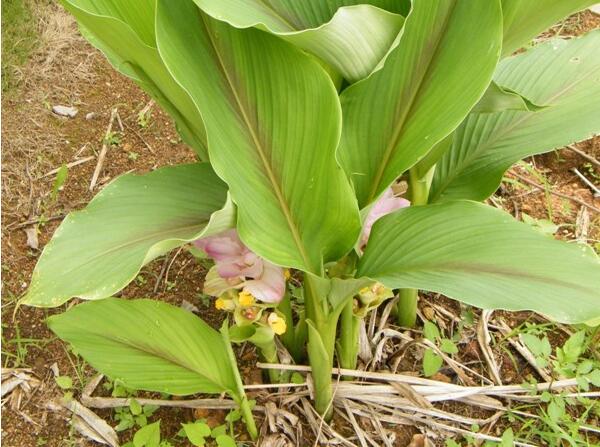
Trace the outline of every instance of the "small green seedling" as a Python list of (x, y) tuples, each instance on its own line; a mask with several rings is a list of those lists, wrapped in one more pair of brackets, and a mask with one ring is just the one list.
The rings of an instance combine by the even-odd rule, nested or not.
[[(448, 338), (443, 338), (437, 324), (427, 320), (424, 324), (423, 335), (430, 341), (438, 346), (441, 351), (447, 354), (456, 354), (458, 349), (454, 341)], [(431, 347), (424, 351), (423, 362), (423, 371), (426, 377), (430, 377), (437, 373), (443, 364), (443, 358), (434, 351)]]
[[(192, 423), (182, 424), (182, 428), (178, 434), (179, 436), (186, 437), (194, 446), (201, 447), (207, 445), (208, 439), (212, 438), (219, 447), (236, 447), (236, 443), (234, 439), (227, 434), (227, 425), (223, 424), (211, 429), (204, 420), (198, 420)], [(239, 420), (242, 416), (237, 414), (235, 420)]]
[(53, 204), (56, 200), (59, 192), (64, 185), (67, 179), (68, 175), (68, 168), (66, 164), (63, 164), (59, 169), (56, 175), (53, 185), (51, 195), (51, 201)]
[(133, 439), (133, 447), (159, 447), (161, 441), (160, 424), (160, 420), (154, 423), (146, 425), (136, 432)]
[(137, 118), (137, 122), (140, 128), (142, 129), (146, 129), (151, 123), (152, 117), (152, 113), (151, 108), (146, 107), (139, 112), (138, 113)]
[(73, 381), (71, 377), (67, 376), (55, 376), (55, 381), (59, 388), (64, 392), (62, 397), (64, 401), (70, 401), (73, 397)]
[(148, 418), (153, 415), (158, 408), (156, 405), (142, 405), (135, 399), (131, 399), (129, 407), (120, 407), (115, 409), (115, 419), (119, 422), (115, 429), (117, 431), (123, 431), (135, 427), (135, 426), (142, 427), (146, 426), (148, 422)]
[(548, 360), (550, 356), (552, 349), (548, 337), (545, 335), (540, 338), (538, 336), (528, 333), (524, 333), (520, 335), (522, 340), (532, 353), (535, 357), (536, 363), (538, 366), (543, 368), (548, 365)]
[(58, 376), (54, 378), (56, 382), (59, 387), (64, 390), (70, 390), (73, 386), (73, 381), (71, 377), (67, 376)]
[(206, 438), (210, 436), (212, 432), (210, 427), (205, 422), (197, 421), (192, 423), (182, 424), (184, 432), (189, 441), (195, 446), (200, 447), (204, 446), (206, 443)]
[(121, 136), (119, 132), (109, 131), (105, 136), (103, 140), (103, 144), (105, 144), (109, 146), (117, 146), (120, 144), (121, 140)]

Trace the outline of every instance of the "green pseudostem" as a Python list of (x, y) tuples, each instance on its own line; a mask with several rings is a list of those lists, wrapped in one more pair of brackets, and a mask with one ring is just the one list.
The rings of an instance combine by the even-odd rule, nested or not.
[[(343, 308), (340, 320), (340, 336), (338, 344), (338, 356), (341, 367), (347, 369), (356, 369), (357, 363), (359, 343), (359, 331), (362, 318), (354, 314), (354, 300), (350, 299), (348, 303)], [(348, 379), (349, 377), (344, 377)]]
[[(409, 288), (399, 289), (398, 297), (398, 301), (396, 309), (398, 325), (404, 327), (412, 327), (416, 324), (418, 294), (418, 290)], [(435, 167), (432, 167), (423, 177), (419, 178), (417, 169), (411, 169), (409, 173), (409, 188), (408, 190), (411, 206), (417, 206), (426, 205), (428, 202), (429, 191)]]
[(303, 319), (300, 320), (296, 326), (294, 326), (293, 314), (291, 302), (291, 297), (289, 291), (286, 292), (282, 300), (278, 306), (278, 310), (284, 315), (286, 322), (286, 332), (280, 336), (282, 342), (296, 363), (301, 364), (304, 359), (304, 346), (306, 339), (306, 335), (302, 336), (302, 331), (299, 330), (304, 323)]
[[(268, 342), (262, 343), (253, 343), (259, 348), (261, 360), (267, 363), (279, 363), (279, 358), (277, 352), (277, 348), (274, 339), (273, 339)], [(272, 383), (277, 383), (281, 382), (282, 375), (279, 370), (272, 369), (268, 369), (269, 381)]]
[(237, 365), (237, 360), (230, 341), (228, 326), (228, 321), (226, 320), (223, 324), (220, 331), (225, 342), (228, 357), (229, 357), (236, 380), (237, 390), (232, 391), (232, 395), (238, 404), (248, 432), (252, 439), (255, 440), (258, 438), (258, 432), (254, 418), (252, 414), (252, 408), (245, 393), (244, 387)]
[[(354, 296), (348, 298), (348, 301), (343, 308), (340, 317), (339, 337), (337, 345), (337, 353), (341, 368), (350, 369), (355, 369), (357, 364), (359, 340), (359, 331), (362, 318), (354, 313)], [(356, 252), (353, 252), (338, 263), (340, 271), (336, 275), (343, 277), (354, 273), (356, 267), (357, 257)]]
[(333, 391), (331, 377), (333, 365), (337, 324), (339, 314), (329, 312), (327, 300), (318, 286), (317, 279), (313, 278), (310, 274), (306, 274), (304, 283), (305, 289), (305, 301), (308, 331), (308, 356), (314, 383), (315, 400), (314, 405), (317, 412), (323, 416), (326, 421), (332, 418), (332, 409)]

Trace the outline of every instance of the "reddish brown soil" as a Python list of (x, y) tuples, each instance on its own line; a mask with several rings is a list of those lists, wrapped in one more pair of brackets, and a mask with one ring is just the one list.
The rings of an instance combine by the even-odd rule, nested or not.
[[(49, 314), (64, 311), (65, 307), (49, 310), (20, 307), (15, 310), (15, 302), (24, 292), (41, 251), (66, 213), (83, 207), (103, 185), (120, 174), (131, 171), (142, 173), (160, 166), (193, 161), (195, 156), (180, 140), (168, 117), (155, 106), (152, 110), (151, 125), (142, 129), (137, 122), (137, 114), (150, 100), (132, 82), (115, 72), (98, 52), (76, 36), (72, 20), (66, 28), (68, 32), (50, 59), (44, 51), (37, 53), (23, 70), (21, 84), (2, 99), (2, 366), (30, 367), (44, 384), (17, 412), (5, 406), (2, 416), (2, 440), (7, 447), (93, 445), (71, 432), (63, 417), (46, 410), (44, 405), (47, 400), (60, 394), (51, 376), (49, 367), (56, 362), (61, 373), (75, 378), (77, 360), (43, 323)], [(174, 253), (157, 260), (142, 270), (140, 278), (123, 291), (122, 297), (152, 297), (180, 305), (184, 299), (200, 307), (204, 318), (216, 327), (222, 317), (209, 306), (205, 308), (198, 297), (204, 271), (184, 250), (177, 255), (168, 272), (168, 284), (163, 276), (155, 294), (156, 283), (164, 264), (173, 260)], [(561, 226), (561, 237), (572, 239), (575, 232), (574, 224), (581, 206), (573, 201), (540, 192), (525, 194), (529, 189), (505, 185), (499, 194), (506, 209), (518, 215), (524, 212), (536, 218), (550, 218)], [(575, 166), (584, 173), (592, 175), (583, 157), (566, 150), (531, 158), (530, 162), (545, 175), (553, 189), (600, 207), (600, 203), (571, 171)], [(96, 160), (71, 168), (67, 181), (54, 204), (50, 198), (54, 176), (42, 177), (48, 172), (64, 164), (99, 152), (112, 107), (117, 107), (125, 127), (119, 144), (110, 148), (98, 185), (93, 193), (88, 188)], [(179, 429), (180, 423), (194, 417), (191, 411), (162, 409), (156, 415), (162, 420), (163, 436), (172, 437)], [(599, 26), (599, 19), (589, 12), (569, 20), (559, 32), (576, 34)], [(505, 354), (502, 360), (503, 377), (515, 383), (525, 380), (533, 371), (524, 363), (513, 365)], [(42, 215), (51, 220), (39, 225), (39, 250), (27, 247), (26, 222), (38, 219)], [(398, 372), (420, 372), (420, 354), (408, 347), (398, 366)], [(481, 353), (476, 343), (464, 346), (461, 361), (483, 370)], [(247, 383), (260, 382), (260, 376), (252, 366), (256, 356), (251, 353), (242, 357), (242, 371)], [(58, 117), (49, 111), (49, 105), (75, 105), (80, 113), (72, 119)], [(400, 427), (396, 445), (407, 446), (417, 429)], [(600, 159), (600, 138), (576, 146)], [(600, 217), (591, 213), (589, 240), (600, 239)], [(506, 314), (505, 318), (513, 327), (528, 319), (538, 318), (529, 314)], [(461, 308), (454, 302), (435, 296), (437, 303), (459, 315)], [(14, 358), (20, 339), (36, 339), (34, 343), (23, 342), (23, 359), (17, 365)], [(343, 433), (350, 430), (344, 421), (336, 419), (336, 429)], [(112, 412), (105, 410), (97, 413), (110, 422)], [(451, 370), (443, 369), (440, 377), (453, 379)], [(94, 373), (89, 367), (83, 367), (85, 379)], [(222, 420), (222, 413), (200, 414)], [(84, 119), (88, 112), (96, 114), (92, 120)], [(518, 173), (530, 177), (523, 170), (515, 169)], [(85, 385), (75, 381), (77, 390)]]

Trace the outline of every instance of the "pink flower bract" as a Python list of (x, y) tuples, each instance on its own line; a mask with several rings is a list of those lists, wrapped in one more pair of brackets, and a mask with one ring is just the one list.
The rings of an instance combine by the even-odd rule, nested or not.
[(395, 197), (392, 188), (388, 188), (372, 206), (365, 220), (361, 235), (360, 246), (364, 247), (367, 243), (373, 225), (378, 219), (399, 209), (410, 206), (410, 201), (403, 198)]
[(219, 276), (228, 280), (227, 283), (232, 284), (232, 288), (241, 288), (255, 296), (258, 300), (269, 303), (277, 303), (282, 299), (285, 292), (285, 281), (284, 270), (260, 257), (243, 244), (234, 228), (216, 235), (200, 239), (194, 242), (194, 245), (201, 249), (215, 261), (216, 270)]

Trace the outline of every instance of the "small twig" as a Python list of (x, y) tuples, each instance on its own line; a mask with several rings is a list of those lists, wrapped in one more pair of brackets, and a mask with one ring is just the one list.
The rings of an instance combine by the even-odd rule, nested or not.
[(357, 436), (362, 447), (366, 447), (368, 446), (365, 435), (362, 429), (358, 423), (354, 415), (349, 406), (348, 402), (345, 398), (342, 402), (348, 416), (350, 424), (351, 424)]
[[(445, 424), (430, 420), (428, 420), (426, 424), (438, 429), (470, 436), (476, 439), (493, 441), (501, 443), (502, 439), (492, 436), (474, 432)], [(379, 420), (390, 423), (403, 423), (402, 418), (382, 415)], [(514, 441), (514, 446), (535, 447), (534, 445), (518, 441)], [(361, 410), (356, 410), (355, 414), (366, 417), (368, 417), (368, 414)]]
[(117, 109), (116, 113), (116, 117), (119, 127), (122, 133), (124, 131), (124, 127), (120, 116)]
[(573, 145), (568, 145), (566, 147), (597, 166), (600, 167), (600, 161), (599, 161), (590, 155), (579, 149)]
[(95, 187), (104, 163), (106, 155), (109, 145), (109, 140), (113, 125), (115, 119), (117, 115), (117, 109), (113, 107), (111, 114), (109, 122), (102, 144), (102, 146), (94, 172), (91, 180), (89, 190), (92, 191)]
[(594, 185), (594, 184), (575, 168), (573, 168), (572, 171), (573, 172), (589, 187), (593, 190), (594, 197), (600, 197), (600, 189)]
[(53, 216), (47, 218), (43, 218), (39, 217), (34, 219), (31, 219), (21, 223), (15, 223), (7, 226), (6, 228), (7, 230), (20, 229), (32, 225), (38, 224), (42, 222), (47, 222), (61, 219), (65, 217), (65, 214), (61, 214)]
[(167, 291), (166, 290), (168, 286), (168, 279), (170, 270), (172, 266), (176, 259), (183, 249), (185, 247), (181, 246), (177, 251), (169, 263), (165, 272), (164, 279), (165, 286), (164, 287), (163, 291)]
[(134, 127), (126, 124), (125, 127), (135, 135), (146, 147), (151, 153), (155, 154), (155, 152), (151, 146), (137, 131)]
[[(67, 168), (71, 168), (76, 166), (87, 162), (95, 158), (94, 156), (88, 156), (88, 157), (68, 163), (66, 166)], [(43, 175), (39, 178), (43, 178), (51, 176), (57, 174), (62, 167), (61, 165), (61, 167), (54, 169)]]
[(502, 385), (498, 365), (493, 355), (493, 352), (490, 345), (491, 341), (491, 336), (488, 327), (488, 322), (493, 311), (486, 309), (482, 311), (482, 313), (477, 328), (477, 339), (487, 364), (493, 380), (497, 385)]
[[(496, 386), (492, 385), (480, 386), (465, 386), (406, 375), (380, 372), (370, 372), (333, 367), (332, 374), (359, 378), (377, 381), (408, 383), (418, 392), (436, 401), (459, 398), (479, 394), (494, 396), (507, 396), (514, 397), (519, 394), (528, 393), (533, 389), (540, 391), (565, 388), (578, 385), (576, 379), (569, 379), (540, 383), (526, 387), (522, 385), (508, 385)], [(310, 366), (300, 365), (275, 364), (258, 362), (257, 367), (265, 369), (273, 369), (306, 372), (311, 372)], [(397, 394), (397, 391), (390, 386), (380, 385), (388, 388), (390, 394)], [(339, 386), (345, 388), (349, 385), (345, 382)]]
[(172, 400), (158, 399), (134, 398), (112, 398), (98, 397), (82, 396), (81, 401), (87, 407), (100, 409), (111, 408), (125, 407), (129, 406), (132, 400), (136, 400), (141, 405), (154, 405), (166, 407), (191, 408), (218, 409), (233, 409), (239, 407), (233, 400), (211, 399)]
[(499, 320), (496, 328), (519, 353), (537, 372), (542, 378), (548, 382), (552, 381), (552, 376), (543, 368), (538, 365), (534, 355), (531, 352), (525, 345), (512, 339), (509, 335), (511, 334), (511, 329), (503, 320)]
[(372, 406), (367, 405), (371, 413), (371, 421), (372, 425), (374, 425), (384, 443), (386, 447), (393, 447), (388, 437), (385, 432), (381, 423), (377, 417), (374, 410), (373, 410)]
[(167, 254), (164, 259), (162, 268), (157, 279), (154, 287), (153, 292), (155, 294), (157, 293), (163, 276), (164, 275), (169, 264), (168, 265), (169, 258)]
[[(551, 190), (549, 190), (550, 193), (559, 197), (573, 201), (592, 210), (600, 215), (600, 209), (584, 201), (572, 196)], [(533, 181), (511, 170), (511, 174), (515, 176), (524, 182), (542, 191), (547, 189), (540, 185)]]
[(154, 104), (154, 100), (151, 99), (146, 105), (139, 113), (139, 115), (146, 115), (151, 108), (152, 108)]

